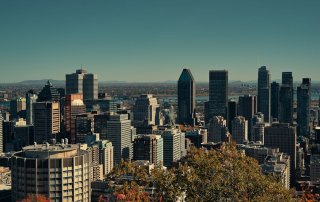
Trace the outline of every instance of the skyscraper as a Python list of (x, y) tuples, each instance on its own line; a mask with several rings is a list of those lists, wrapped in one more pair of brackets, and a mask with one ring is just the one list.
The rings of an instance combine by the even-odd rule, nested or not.
[(279, 83), (275, 82), (272, 82), (271, 85), (271, 118), (273, 119), (277, 119), (278, 121), (279, 117), (279, 101), (280, 91), (280, 87)]
[(83, 94), (83, 100), (85, 101), (89, 100), (89, 101), (93, 100), (98, 99), (98, 78), (96, 74), (90, 74), (86, 72), (88, 71), (81, 69), (77, 70), (76, 69), (76, 73), (68, 74), (66, 76), (66, 94), (75, 94), (79, 93)]
[(195, 87), (195, 81), (191, 72), (189, 69), (183, 69), (178, 81), (178, 123), (181, 124), (194, 125), (195, 123), (194, 117), (195, 103), (195, 98), (196, 94)]
[(228, 91), (228, 71), (224, 70), (213, 70), (209, 72), (209, 100), (205, 105), (205, 122), (208, 123), (213, 117), (214, 116), (223, 116), (226, 120), (227, 118), (227, 113)]
[(228, 112), (227, 125), (229, 130), (232, 131), (232, 120), (238, 115), (238, 111), (237, 102), (234, 100), (229, 100), (228, 103)]
[(296, 127), (291, 126), (287, 123), (274, 123), (270, 126), (265, 128), (264, 140), (264, 144), (266, 147), (275, 148), (279, 148), (280, 151), (286, 153), (290, 155), (290, 156), (291, 179), (293, 183), (295, 177), (296, 161), (297, 152), (296, 151), (296, 142), (297, 140)]
[(53, 138), (56, 138), (56, 136), (60, 131), (60, 112), (59, 103), (55, 102), (37, 102), (33, 104), (34, 116), (34, 138), (35, 142), (39, 143), (43, 143), (44, 142), (49, 141)]
[(65, 108), (64, 113), (65, 113), (64, 117), (66, 133), (72, 144), (75, 144), (76, 142), (76, 116), (80, 114), (82, 114), (86, 112), (86, 109), (82, 99), (83, 98), (82, 94), (67, 94), (66, 97)]
[(253, 95), (247, 94), (249, 95), (239, 96), (238, 107), (238, 114), (239, 116), (243, 116), (248, 122), (248, 139), (250, 140), (254, 139), (252, 137), (251, 131), (252, 127), (251, 120), (255, 113), (256, 115), (257, 111), (257, 97)]
[(238, 116), (232, 121), (232, 124), (233, 126), (231, 135), (233, 140), (238, 144), (243, 144), (246, 142), (248, 142), (248, 121), (244, 118), (246, 117)]
[(280, 104), (279, 113), (279, 122), (283, 123), (287, 123), (292, 124), (293, 122), (293, 81), (292, 72), (283, 72), (282, 75), (282, 85), (280, 89), (280, 95), (279, 100)]
[(130, 161), (132, 158), (132, 152), (131, 131), (131, 122), (128, 118), (128, 114), (113, 114), (109, 116), (109, 120), (107, 122), (107, 128), (106, 126), (107, 134), (107, 139), (111, 141), (114, 148), (114, 163), (118, 165), (121, 161), (121, 159), (128, 160)]
[(33, 124), (33, 103), (35, 103), (36, 102), (38, 97), (34, 90), (29, 90), (26, 95), (26, 118), (27, 124)]
[(108, 140), (100, 140), (98, 141), (99, 149), (99, 161), (103, 166), (103, 174), (106, 175), (112, 171), (114, 164), (113, 159), (114, 161), (114, 155), (113, 157), (114, 149), (114, 148), (112, 144), (113, 143)]
[(252, 117), (251, 122), (251, 137), (250, 141), (262, 141), (260, 142), (264, 143), (264, 130), (265, 126), (264, 119), (264, 115), (260, 112), (258, 112)]
[(311, 79), (309, 78), (303, 78), (302, 83), (297, 89), (297, 115), (298, 131), (298, 135), (301, 136), (307, 136), (308, 138), (310, 130), (309, 129), (310, 115), (311, 95)]
[(38, 96), (37, 102), (60, 102), (60, 95), (57, 89), (57, 88), (54, 87), (49, 80), (48, 80), (46, 84), (41, 91)]
[(269, 70), (267, 70), (266, 66), (261, 66), (258, 71), (258, 112), (262, 112), (264, 115), (265, 122), (270, 123), (270, 81), (270, 77)]
[(144, 124), (142, 123), (146, 123), (148, 125), (155, 125), (156, 121), (156, 116), (157, 108), (159, 108), (159, 105), (156, 98), (151, 94), (143, 94), (137, 99), (134, 106), (133, 107), (133, 117), (134, 125), (138, 126)]
[(134, 155), (133, 159), (136, 160), (148, 160), (149, 162), (154, 164), (158, 166), (162, 166), (163, 164), (163, 140), (161, 136), (159, 135), (155, 135), (149, 134), (151, 135), (142, 135), (135, 139), (133, 149), (134, 147)]

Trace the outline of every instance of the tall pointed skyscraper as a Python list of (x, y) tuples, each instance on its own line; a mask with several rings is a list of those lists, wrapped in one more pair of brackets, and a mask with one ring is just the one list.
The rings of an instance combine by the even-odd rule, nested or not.
[(179, 124), (183, 124), (194, 125), (195, 123), (194, 115), (195, 105), (195, 82), (194, 78), (189, 69), (183, 69), (178, 81), (178, 122)]
[(268, 123), (270, 123), (270, 82), (270, 77), (269, 70), (267, 70), (266, 66), (262, 66), (259, 68), (258, 75), (258, 112), (262, 112), (264, 115), (264, 121)]

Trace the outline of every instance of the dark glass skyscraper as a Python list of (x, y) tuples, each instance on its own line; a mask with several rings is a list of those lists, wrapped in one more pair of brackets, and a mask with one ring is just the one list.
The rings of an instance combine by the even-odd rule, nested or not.
[(298, 135), (301, 136), (309, 136), (309, 131), (310, 112), (311, 92), (310, 93), (311, 85), (311, 79), (309, 78), (303, 78), (302, 83), (298, 88), (297, 86), (297, 115), (298, 131)]
[(227, 116), (227, 112), (228, 92), (228, 71), (224, 70), (213, 70), (209, 72), (209, 100), (205, 105), (205, 122), (208, 123), (210, 119), (214, 116), (223, 116), (226, 120)]
[(232, 131), (232, 121), (237, 115), (237, 102), (234, 100), (229, 100), (228, 103), (228, 113), (227, 124), (229, 131)]
[(53, 86), (49, 80), (48, 80), (46, 84), (43, 88), (41, 92), (39, 93), (38, 97), (37, 102), (60, 102), (60, 95), (56, 88), (54, 87)]
[(275, 82), (272, 82), (271, 85), (271, 115), (272, 119), (277, 119), (278, 121), (279, 117), (279, 101), (280, 91), (280, 87), (279, 83)]
[(270, 77), (269, 70), (267, 70), (266, 66), (261, 66), (258, 71), (258, 111), (263, 113), (264, 115), (264, 121), (269, 123), (270, 121)]
[(251, 121), (252, 117), (257, 113), (257, 97), (249, 94), (249, 95), (240, 96), (239, 98), (238, 105), (238, 115), (241, 116), (245, 117), (245, 118), (248, 122), (248, 136), (249, 140), (252, 140), (251, 129), (252, 128)]
[(195, 82), (194, 78), (189, 69), (183, 69), (183, 70), (179, 78), (177, 86), (178, 88), (178, 122), (179, 124), (183, 124), (194, 125), (195, 123), (194, 117), (195, 103)]
[(279, 121), (282, 123), (287, 123), (292, 124), (293, 122), (293, 81), (292, 72), (283, 72), (282, 75), (282, 85), (280, 89), (280, 95), (279, 100), (280, 104), (279, 113)]

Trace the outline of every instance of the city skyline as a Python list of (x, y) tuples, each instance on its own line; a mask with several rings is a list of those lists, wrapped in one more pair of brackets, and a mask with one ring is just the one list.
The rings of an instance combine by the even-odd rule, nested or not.
[[(147, 82), (158, 81), (175, 80), (183, 68), (190, 68), (194, 73), (195, 80), (199, 82), (208, 81), (208, 70), (225, 69), (229, 71), (229, 79), (247, 81), (256, 80), (257, 70), (260, 66), (266, 65), (270, 71), (272, 80), (281, 78), (281, 72), (291, 71), (296, 82), (309, 75), (314, 75), (311, 79), (315, 81), (320, 60), (318, 56), (320, 29), (318, 25), (320, 2), (314, 0), (306, 2), (298, 1), (271, 1), (265, 2), (248, 0), (240, 2), (218, 1), (204, 1), (200, 2), (186, 1), (163, 1), (159, 2), (142, 0), (134, 1), (113, 1), (88, 3), (84, 1), (54, 1), (16, 1), (0, 2), (0, 21), (3, 27), (0, 37), (1, 48), (0, 53), (1, 83), (8, 83), (39, 78), (63, 79), (66, 73), (71, 72), (83, 65), (89, 71), (98, 74), (101, 81), (122, 81), (135, 82), (143, 80)], [(160, 76), (154, 80), (155, 74)]]

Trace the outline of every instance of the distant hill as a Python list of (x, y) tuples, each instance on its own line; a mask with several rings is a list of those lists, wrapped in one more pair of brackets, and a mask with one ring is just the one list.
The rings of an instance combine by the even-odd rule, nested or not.
[(44, 79), (40, 80), (27, 80), (15, 83), (17, 84), (28, 85), (45, 85), (48, 80), (50, 80), (50, 82), (54, 85), (65, 85), (65, 81), (63, 80), (57, 80), (47, 79)]

